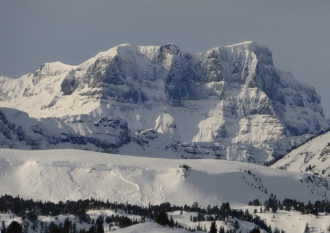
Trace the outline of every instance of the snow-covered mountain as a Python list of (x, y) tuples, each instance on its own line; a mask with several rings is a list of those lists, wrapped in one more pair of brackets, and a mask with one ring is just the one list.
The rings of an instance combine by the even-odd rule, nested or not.
[(272, 167), (291, 171), (302, 172), (319, 175), (319, 176), (330, 177), (330, 164), (328, 159), (330, 158), (330, 131), (327, 132), (309, 140), (304, 144), (297, 148), (293, 150), (276, 163), (272, 165)]
[[(58, 130), (49, 130), (50, 134), (56, 131), (60, 134), (75, 135), (82, 138), (87, 137), (84, 143), (73, 143), (75, 148), (108, 151), (116, 149), (116, 153), (140, 154), (141, 150), (146, 155), (162, 154), (162, 150), (169, 149), (178, 157), (194, 156), (199, 157), (215, 156), (224, 159), (264, 163), (285, 154), (287, 150), (308, 140), (306, 134), (314, 134), (328, 128), (328, 122), (324, 119), (319, 97), (311, 86), (297, 82), (290, 73), (278, 70), (273, 66), (272, 55), (268, 49), (253, 42), (245, 42), (237, 45), (214, 48), (204, 53), (194, 54), (182, 51), (174, 44), (159, 46), (144, 46), (120, 45), (100, 54), (77, 66), (70, 66), (57, 62), (44, 64), (33, 74), (26, 74), (18, 80), (0, 77), (0, 106), (19, 110), (25, 112), (41, 125), (48, 124), (58, 126)], [(108, 125), (108, 121), (115, 119), (127, 125), (118, 139)], [(52, 148), (65, 148), (61, 142), (56, 144), (48, 143), (50, 136), (40, 138), (39, 149)], [(25, 132), (31, 131), (32, 125), (26, 126), (24, 120), (15, 121), (11, 116), (5, 113), (7, 121), (23, 128)], [(116, 145), (102, 147), (103, 143), (92, 142), (94, 137), (105, 142), (116, 140)], [(16, 148), (27, 147), (24, 140), (17, 139), (22, 145), (16, 143)], [(5, 142), (3, 147), (9, 147), (11, 138)], [(112, 135), (108, 140), (107, 133)]]

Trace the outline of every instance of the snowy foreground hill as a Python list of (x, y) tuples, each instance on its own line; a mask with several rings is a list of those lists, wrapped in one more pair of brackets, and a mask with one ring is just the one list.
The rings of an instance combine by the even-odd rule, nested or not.
[[(251, 41), (224, 47), (217, 47), (199, 54), (194, 54), (182, 51), (174, 44), (159, 46), (146, 46), (120, 45), (99, 54), (78, 66), (65, 65), (59, 62), (45, 63), (33, 74), (27, 74), (18, 79), (0, 77), (0, 107), (15, 109), (23, 112), (19, 119), (15, 119), (19, 113), (4, 109), (0, 109), (0, 147), (7, 148), (29, 149), (72, 148), (135, 155), (158, 154), (163, 158), (162, 150), (168, 149), (177, 157), (219, 158), (229, 160), (252, 162), (263, 164), (285, 155), (287, 150), (304, 142), (308, 137), (328, 128), (328, 122), (324, 119), (320, 98), (313, 87), (297, 82), (290, 73), (281, 71), (274, 67), (271, 52), (265, 47)], [(149, 146), (156, 144), (162, 145), (157, 147)], [(132, 149), (123, 148), (125, 144)], [(148, 134), (139, 136), (140, 132)]]
[[(218, 160), (199, 159), (194, 160), (178, 159), (145, 158), (76, 150), (54, 150), (32, 151), (0, 149), (0, 189), (2, 194), (19, 195), (20, 197), (46, 201), (60, 201), (90, 198), (105, 200), (112, 202), (137, 204), (143, 206), (168, 202), (174, 205), (182, 206), (186, 204), (189, 206), (196, 202), (203, 207), (218, 205), (229, 202), (232, 207), (253, 213), (256, 208), (258, 216), (274, 229), (282, 229), (288, 232), (303, 232), (307, 222), (312, 232), (325, 232), (329, 225), (330, 217), (321, 212), (317, 216), (308, 214), (302, 215), (295, 210), (290, 211), (278, 210), (275, 214), (270, 211), (260, 213), (259, 207), (248, 206), (247, 203), (256, 199), (263, 203), (272, 196), (282, 201), (286, 198), (302, 201), (307, 205), (309, 201), (313, 203), (318, 200), (328, 200), (330, 193), (326, 179), (304, 173), (285, 171), (247, 163)], [(179, 232), (188, 232), (183, 229), (172, 229), (160, 226), (149, 221), (126, 228), (117, 229), (118, 232)], [(190, 216), (197, 216), (198, 213), (184, 211), (182, 215), (178, 211), (167, 213), (182, 226), (196, 228), (199, 222), (190, 222)], [(99, 216), (123, 215), (133, 219), (138, 217), (121, 211), (107, 210), (92, 210), (87, 213), (94, 221)], [(39, 216), (40, 221), (49, 224), (53, 221), (58, 224), (69, 218), (75, 223), (75, 216), (62, 215), (57, 217), (45, 216)], [(254, 223), (238, 220), (241, 232), (248, 232), (257, 226)], [(17, 217), (9, 218), (10, 214), (0, 214), (0, 218), (8, 225), (13, 221), (23, 222), (21, 218)], [(234, 219), (226, 221), (216, 221), (218, 228), (222, 226), (226, 229), (233, 229)], [(77, 222), (77, 229), (90, 228), (86, 223)], [(201, 221), (201, 225), (209, 230), (212, 221)], [(29, 232), (33, 232), (31, 223)], [(104, 225), (104, 229), (108, 229), (108, 225)], [(184, 167), (191, 167), (187, 171)]]
[[(0, 149), (0, 189), (2, 194), (19, 195), (26, 198), (55, 201), (70, 199), (75, 200), (94, 197), (92, 198), (122, 202), (127, 202), (146, 206), (150, 203), (157, 204), (168, 202), (178, 205), (191, 204), (197, 201), (203, 206), (212, 205), (220, 205), (224, 202), (230, 202), (232, 206), (243, 206), (257, 198), (263, 203), (267, 199), (273, 194), (280, 200), (288, 198), (306, 202), (320, 200), (328, 200), (330, 196), (327, 180), (323, 178), (303, 173), (285, 171), (257, 165), (246, 163), (218, 160), (197, 159), (191, 160), (145, 158), (92, 152), (88, 151), (69, 150), (26, 151), (20, 150)], [(190, 171), (179, 166), (184, 164), (191, 166)]]

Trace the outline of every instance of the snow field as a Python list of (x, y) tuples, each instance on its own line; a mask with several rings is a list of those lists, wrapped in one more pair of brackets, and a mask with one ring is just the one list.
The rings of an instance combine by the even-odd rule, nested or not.
[[(204, 208), (208, 205), (220, 205), (225, 202), (229, 202), (232, 208), (249, 209), (250, 214), (257, 208), (258, 215), (275, 229), (275, 227), (290, 232), (302, 232), (306, 224), (315, 232), (326, 232), (330, 218), (321, 212), (318, 217), (311, 215), (302, 215), (295, 211), (288, 212), (278, 210), (276, 214), (270, 212), (264, 213), (259, 213), (259, 207), (246, 206), (248, 202), (258, 198), (262, 204), (272, 194), (276, 196), (279, 201), (288, 198), (306, 202), (326, 199), (329, 195), (328, 188), (314, 185), (305, 181), (310, 174), (285, 171), (246, 163), (209, 159), (197, 160), (151, 158), (119, 155), (77, 150), (54, 150), (32, 151), (0, 149), (0, 186), (1, 194), (6, 194), (39, 200), (48, 200), (53, 202), (91, 198), (107, 200), (111, 202), (128, 203), (146, 206), (150, 203), (157, 204), (168, 202), (174, 205), (190, 205), (196, 201)], [(148, 222), (123, 229), (117, 229), (118, 232), (187, 232), (183, 229), (173, 229)], [(178, 211), (167, 214), (181, 225), (188, 228), (196, 228), (198, 223), (190, 222), (190, 217), (198, 214), (183, 211), (183, 216)], [(116, 212), (110, 210), (93, 210), (88, 213), (92, 218), (96, 218), (100, 215), (122, 214), (131, 218), (139, 219), (140, 217), (122, 213), (120, 209)], [(45, 216), (41, 216), (41, 221), (58, 223), (69, 217), (74, 223), (74, 216), (58, 216), (58, 219)], [(249, 232), (248, 229), (253, 229), (255, 224), (239, 221), (242, 232)], [(5, 221), (7, 226), (14, 220), (22, 222), (19, 218), (10, 219), (8, 215), (0, 214), (0, 220)], [(232, 226), (233, 219), (226, 223), (222, 221), (216, 221), (217, 227), (224, 226), (226, 230)], [(211, 222), (204, 221), (200, 224), (209, 230)], [(191, 166), (190, 171), (179, 166), (184, 164)], [(87, 225), (77, 223), (77, 229), (87, 227)]]
[[(0, 149), (0, 189), (2, 194), (19, 195), (24, 198), (31, 198), (56, 202), (60, 201), (93, 198), (105, 200), (136, 204), (146, 206), (150, 203), (155, 204), (166, 202), (177, 205), (190, 205), (197, 201), (201, 206), (214, 205), (220, 205), (224, 202), (229, 202), (234, 207), (244, 206), (249, 202), (257, 198), (263, 203), (271, 194), (276, 195), (279, 200), (288, 198), (306, 202), (327, 199), (329, 195), (329, 190), (325, 185), (308, 182), (308, 174), (284, 171), (251, 164), (211, 159), (196, 160), (151, 158), (98, 153), (89, 151), (71, 150), (53, 150), (31, 151)], [(191, 169), (187, 170), (179, 166), (185, 164), (189, 165)]]
[[(329, 160), (330, 156), (330, 132), (326, 132), (310, 140), (301, 146), (293, 150), (285, 156), (280, 160), (270, 167), (284, 169), (289, 171), (302, 172), (306, 172), (310, 174), (317, 174), (321, 176), (328, 177), (330, 176), (330, 164)], [(310, 171), (309, 167), (313, 168)]]

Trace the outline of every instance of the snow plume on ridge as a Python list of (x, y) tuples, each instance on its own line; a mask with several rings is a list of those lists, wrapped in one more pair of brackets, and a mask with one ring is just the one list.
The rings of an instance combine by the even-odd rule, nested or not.
[[(174, 141), (182, 143), (207, 143), (223, 145), (233, 148), (233, 144), (241, 145), (252, 154), (251, 149), (264, 151), (260, 161), (264, 162), (283, 155), (290, 145), (282, 146), (283, 139), (317, 133), (328, 128), (328, 122), (324, 119), (320, 98), (312, 87), (297, 82), (290, 73), (277, 70), (273, 65), (272, 54), (269, 49), (254, 42), (245, 42), (235, 45), (214, 48), (199, 54), (194, 54), (180, 50), (174, 43), (160, 46), (137, 46), (126, 44), (120, 45), (100, 53), (78, 66), (70, 66), (57, 62), (44, 64), (33, 74), (27, 74), (16, 80), (0, 77), (0, 106), (25, 111), (32, 118), (53, 118), (59, 119), (82, 115), (94, 121), (95, 118), (120, 119), (126, 122), (131, 133), (154, 129), (161, 134), (168, 135)], [(100, 128), (91, 128), (79, 123), (79, 135), (85, 135), (91, 133), (98, 134)], [(232, 150), (227, 150), (219, 157), (228, 159), (245, 158)], [(137, 138), (131, 141), (143, 143)]]

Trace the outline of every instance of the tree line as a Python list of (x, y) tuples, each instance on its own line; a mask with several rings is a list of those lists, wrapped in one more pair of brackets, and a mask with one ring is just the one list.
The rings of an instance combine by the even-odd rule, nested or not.
[[(138, 223), (145, 222), (147, 218), (163, 226), (176, 227), (183, 227), (173, 220), (172, 216), (169, 217), (167, 213), (178, 211), (182, 214), (183, 211), (195, 213), (191, 216), (190, 220), (194, 222), (211, 221), (215, 223), (216, 220), (221, 221), (230, 222), (234, 229), (226, 232), (239, 232), (239, 228), (237, 220), (245, 221), (254, 223), (260, 229), (273, 233), (271, 226), (266, 224), (256, 213), (260, 212), (271, 211), (275, 214), (278, 209), (289, 211), (293, 210), (301, 212), (303, 214), (312, 214), (316, 215), (320, 212), (330, 213), (330, 203), (327, 201), (316, 201), (313, 205), (310, 201), (308, 204), (295, 200), (287, 199), (280, 201), (273, 195), (262, 204), (258, 199), (249, 202), (249, 206), (259, 206), (251, 214), (247, 208), (244, 212), (242, 209), (232, 209), (229, 203), (224, 203), (220, 206), (208, 206), (203, 208), (196, 202), (189, 206), (188, 205), (180, 206), (172, 205), (168, 202), (157, 205), (140, 206), (127, 203), (121, 203), (98, 200), (93, 198), (89, 199), (54, 203), (49, 201), (35, 201), (31, 199), (25, 199), (8, 195), (1, 195), (0, 200), (0, 213), (5, 214), (12, 214), (22, 218), (24, 224), (20, 225), (12, 222), (13, 226), (6, 227), (2, 222), (2, 233), (10, 233), (12, 227), (19, 230), (18, 225), (23, 233), (27, 223), (31, 223), (30, 228), (36, 231), (37, 224), (41, 225), (39, 220), (39, 216), (50, 216), (55, 217), (61, 215), (73, 215), (80, 224), (85, 223), (90, 225), (89, 230), (77, 229), (76, 223), (67, 218), (64, 222), (57, 225), (53, 222), (48, 224), (44, 223), (38, 231), (49, 233), (102, 233), (104, 224), (113, 230), (116, 225), (121, 228), (130, 226)], [(117, 215), (105, 216), (99, 216), (96, 220), (91, 218), (87, 213), (89, 210), (111, 209), (115, 212), (120, 210), (133, 215), (139, 216), (139, 219), (131, 219), (127, 217)], [(203, 229), (199, 223), (197, 229), (186, 229), (192, 231), (206, 231), (205, 226)], [(285, 231), (277, 229), (273, 231), (282, 233)], [(220, 227), (219, 232), (225, 231)]]
[[(312, 214), (316, 216), (318, 216), (318, 214), (322, 212), (326, 215), (330, 214), (330, 205), (329, 201), (321, 200), (323, 201), (314, 201), (316, 202), (312, 203), (309, 201), (306, 205), (304, 202), (290, 199), (286, 198), (282, 201), (277, 199), (275, 195), (271, 195), (271, 197), (265, 201), (263, 205), (264, 207), (263, 211), (271, 211), (276, 214), (277, 210), (294, 211), (292, 210), (297, 211), (304, 215), (305, 214)], [(253, 200), (255, 201), (250, 201), (249, 204), (250, 206), (262, 206), (262, 205), (258, 199)], [(261, 207), (260, 208), (259, 212), (263, 212)], [(255, 212), (259, 211), (256, 208)]]

